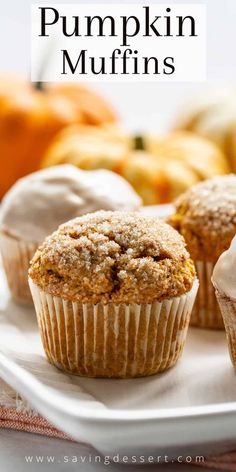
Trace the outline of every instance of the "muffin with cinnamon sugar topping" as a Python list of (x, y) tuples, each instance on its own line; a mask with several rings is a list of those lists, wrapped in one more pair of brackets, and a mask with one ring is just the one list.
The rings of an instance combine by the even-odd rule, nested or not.
[(212, 272), (215, 264), (219, 257), (225, 250), (229, 248), (231, 241), (236, 232), (236, 175), (230, 174), (223, 176), (218, 176), (196, 185), (179, 197), (175, 203), (175, 213), (169, 217), (167, 221), (184, 236), (191, 256), (195, 262), (200, 282), (200, 287), (196, 303), (193, 312), (191, 320), (191, 324), (201, 327), (208, 328), (223, 328), (224, 326), (221, 314), (215, 297), (215, 293), (211, 281)]
[(44, 347), (49, 361), (66, 371), (80, 375), (99, 377), (129, 377), (149, 375), (162, 371), (174, 365), (181, 354), (186, 336), (191, 311), (197, 288), (197, 284), (194, 266), (185, 247), (184, 239), (175, 230), (165, 223), (155, 218), (142, 216), (137, 213), (111, 212), (102, 211), (74, 219), (63, 225), (47, 239), (34, 255), (29, 273), (31, 288)]

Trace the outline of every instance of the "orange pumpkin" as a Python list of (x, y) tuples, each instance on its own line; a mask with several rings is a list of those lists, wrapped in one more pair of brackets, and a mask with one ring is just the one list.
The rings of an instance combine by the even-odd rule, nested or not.
[(25, 80), (12, 77), (0, 77), (0, 198), (18, 178), (38, 169), (42, 158), (49, 144), (58, 132), (68, 125), (76, 123), (99, 125), (106, 123), (111, 123), (115, 121), (115, 116), (109, 105), (93, 91), (77, 84), (63, 84), (47, 86), (41, 90), (37, 89), (31, 84)]

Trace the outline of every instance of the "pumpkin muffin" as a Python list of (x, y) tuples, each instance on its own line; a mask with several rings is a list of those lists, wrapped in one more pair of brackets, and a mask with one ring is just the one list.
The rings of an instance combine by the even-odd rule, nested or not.
[(32, 302), (31, 295), (28, 284), (28, 274), (29, 262), (37, 248), (50, 233), (57, 229), (58, 225), (74, 217), (101, 209), (108, 210), (123, 210), (134, 211), (139, 209), (141, 205), (141, 200), (128, 183), (121, 177), (107, 170), (88, 171), (82, 171), (71, 165), (61, 165), (52, 167), (32, 174), (19, 180), (9, 191), (5, 196), (2, 202), (0, 214), (0, 247), (4, 266), (8, 281), (9, 287), (14, 298), (19, 301)]
[(49, 361), (65, 371), (79, 375), (93, 377), (115, 377), (120, 378), (151, 375), (164, 370), (174, 365), (182, 352), (186, 337), (191, 311), (198, 285), (193, 264), (186, 249), (182, 236), (167, 224), (155, 218), (142, 216), (137, 213), (107, 212), (101, 211), (71, 220), (46, 239), (33, 258), (29, 272), (29, 280), (44, 348)]
[(232, 239), (236, 232), (236, 175), (230, 174), (225, 176), (218, 176), (196, 185), (178, 198), (175, 204), (176, 212), (168, 218), (168, 222), (184, 236), (189, 251), (192, 258), (195, 262), (200, 283), (200, 287), (191, 320), (191, 324), (197, 326), (207, 328), (224, 328), (222, 317), (215, 296), (214, 290), (211, 281), (212, 272), (215, 264), (222, 252), (228, 249)]
[(212, 281), (216, 291), (216, 295), (221, 311), (225, 326), (230, 356), (234, 367), (236, 367), (236, 326), (235, 322), (236, 318), (236, 235), (231, 243), (230, 248), (221, 254), (214, 268), (212, 279)]

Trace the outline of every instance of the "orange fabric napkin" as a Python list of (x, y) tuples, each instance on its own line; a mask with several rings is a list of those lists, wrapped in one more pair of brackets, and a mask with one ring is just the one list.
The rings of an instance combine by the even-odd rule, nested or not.
[(6, 428), (29, 432), (43, 435), (53, 437), (70, 440), (68, 436), (51, 425), (47, 420), (42, 417), (38, 415), (33, 415), (26, 411), (18, 411), (17, 408), (12, 408), (0, 406), (0, 428)]
[(204, 463), (198, 463), (194, 465), (196, 465), (207, 468), (208, 469), (228, 472), (232, 472), (236, 471), (236, 454), (235, 450), (230, 452), (214, 456), (210, 456), (206, 459)]
[(209, 456), (205, 461), (203, 464), (196, 464), (202, 467), (204, 467), (211, 470), (215, 470), (229, 472), (235, 472), (236, 470), (236, 453), (235, 451), (231, 451), (226, 453), (214, 456)]

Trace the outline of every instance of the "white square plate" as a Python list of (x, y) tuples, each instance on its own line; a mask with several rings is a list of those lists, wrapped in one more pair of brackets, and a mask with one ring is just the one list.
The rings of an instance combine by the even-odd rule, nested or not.
[(39, 338), (34, 309), (16, 305), (10, 299), (2, 272), (0, 278), (0, 376), (13, 388), (17, 391), (39, 412), (60, 429), (80, 441), (90, 442), (96, 449), (105, 454), (144, 454), (167, 455), (174, 457), (178, 454), (200, 454), (224, 450), (234, 444), (236, 437), (236, 377), (230, 361), (224, 332), (203, 330), (191, 328), (182, 358), (175, 367), (165, 373), (146, 378), (123, 380), (89, 379), (64, 374), (46, 361)]

